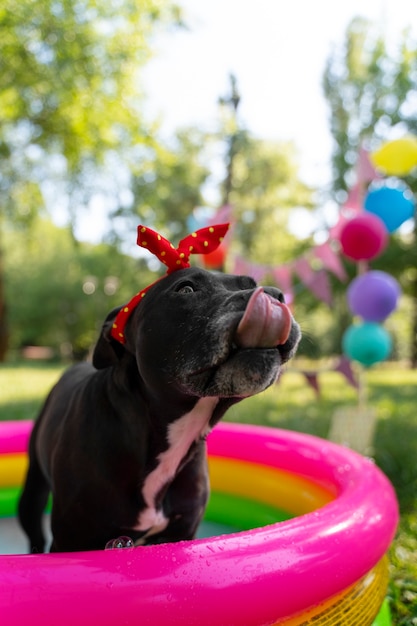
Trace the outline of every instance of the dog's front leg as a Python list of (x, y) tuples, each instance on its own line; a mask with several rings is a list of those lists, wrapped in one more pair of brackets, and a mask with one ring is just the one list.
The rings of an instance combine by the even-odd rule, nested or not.
[(42, 519), (46, 506), (50, 491), (50, 487), (43, 473), (38, 457), (36, 449), (36, 440), (40, 422), (40, 418), (36, 423), (31, 435), (29, 445), (29, 464), (24, 486), (19, 500), (18, 509), (19, 520), (22, 527), (29, 539), (29, 547), (31, 553), (44, 552), (46, 543), (42, 525)]
[(191, 459), (179, 471), (165, 493), (162, 504), (165, 517), (169, 520), (168, 526), (160, 533), (148, 537), (145, 543), (156, 543), (171, 542), (194, 539), (199, 525), (203, 517), (209, 494), (209, 483), (207, 461), (206, 441), (202, 440), (196, 444), (197, 447)]

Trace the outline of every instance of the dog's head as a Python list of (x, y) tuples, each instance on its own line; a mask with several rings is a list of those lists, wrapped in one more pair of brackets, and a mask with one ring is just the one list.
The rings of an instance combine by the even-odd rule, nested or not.
[(275, 381), (282, 365), (292, 357), (296, 350), (301, 334), (298, 326), (284, 303), (283, 294), (275, 287), (259, 288), (251, 277), (217, 274), (195, 268), (188, 268), (173, 273), (154, 284), (132, 314), (125, 329), (126, 342), (123, 346), (110, 337), (111, 326), (119, 309), (109, 313), (93, 355), (93, 363), (97, 369), (115, 365), (128, 354), (135, 359), (139, 373), (147, 387), (163, 393), (170, 390), (194, 397), (216, 396), (226, 398), (241, 398), (253, 395), (265, 389)]

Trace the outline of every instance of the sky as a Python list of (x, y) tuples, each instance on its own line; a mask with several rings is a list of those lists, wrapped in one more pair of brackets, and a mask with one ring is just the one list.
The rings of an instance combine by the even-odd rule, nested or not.
[[(217, 130), (219, 118), (218, 97), (229, 95), (229, 73), (236, 75), (241, 99), (239, 110), (240, 121), (255, 137), (281, 141), (293, 140), (298, 150), (301, 179), (315, 187), (323, 189), (329, 184), (332, 141), (329, 131), (327, 106), (322, 93), (321, 82), (326, 61), (334, 46), (341, 43), (347, 27), (353, 17), (360, 15), (379, 23), (385, 35), (395, 42), (403, 29), (409, 25), (417, 35), (417, 0), (288, 0), (176, 0), (183, 8), (188, 29), (173, 29), (158, 36), (154, 43), (154, 56), (142, 73), (146, 97), (146, 110), (149, 118), (160, 118), (163, 136), (170, 137), (177, 128), (192, 125), (208, 130)], [(79, 222), (80, 235), (92, 232), (91, 223), (95, 224), (94, 232), (98, 238), (108, 225), (99, 202)], [(299, 236), (307, 236), (315, 227), (313, 215), (304, 213), (302, 223), (307, 229)], [(294, 211), (294, 223), (300, 224), (299, 216)]]
[(325, 184), (329, 179), (329, 164), (331, 145), (328, 123), (328, 112), (321, 88), (321, 80), (327, 59), (334, 45), (341, 42), (350, 20), (358, 14), (380, 23), (386, 36), (395, 40), (403, 28), (413, 23), (416, 33), (417, 7), (415, 0), (290, 0), (180, 0), (189, 29), (161, 36), (157, 42), (157, 55), (144, 72), (149, 111), (162, 117), (164, 130), (168, 135), (179, 126), (196, 125), (206, 128), (215, 128), (218, 112), (218, 97), (228, 93), (230, 72), (236, 75), (241, 96), (240, 111), (241, 120), (254, 136), (274, 140), (293, 140), (298, 147), (302, 177), (311, 184)]

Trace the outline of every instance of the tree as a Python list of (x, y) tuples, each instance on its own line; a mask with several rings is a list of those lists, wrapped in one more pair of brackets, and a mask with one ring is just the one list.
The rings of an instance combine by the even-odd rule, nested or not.
[[(230, 153), (227, 147), (225, 162), (223, 168), (224, 178), (212, 179), (212, 154), (221, 154), (223, 144), (230, 145), (228, 132), (207, 133), (195, 128), (179, 130), (169, 148), (159, 152), (148, 151), (149, 163), (145, 171), (132, 178), (131, 188), (134, 193), (134, 200), (129, 206), (116, 210), (114, 218), (122, 217), (123, 231), (117, 230), (119, 221), (115, 220), (116, 237), (126, 240), (126, 228), (133, 232), (139, 220), (159, 230), (175, 242), (189, 231), (188, 218), (195, 208), (202, 205), (216, 209), (224, 199), (223, 181), (227, 179), (228, 185), (227, 197), (233, 208), (233, 216), (236, 222), (233, 239), (235, 248), (255, 262), (273, 264), (288, 261), (293, 257), (295, 248), (300, 249), (300, 241), (288, 231), (288, 221), (290, 210), (299, 206), (313, 208), (313, 191), (299, 179), (296, 152), (293, 144), (284, 142), (271, 142), (255, 138), (247, 130), (236, 128), (233, 142), (233, 175), (230, 176)], [(217, 197), (217, 203), (206, 196), (207, 183), (211, 184), (212, 198)]]
[(330, 126), (334, 141), (332, 161), (333, 169), (333, 191), (337, 200), (344, 197), (340, 192), (348, 190), (352, 181), (352, 171), (355, 164), (360, 146), (365, 143), (370, 148), (377, 146), (395, 127), (399, 130), (417, 133), (416, 81), (417, 63), (417, 44), (406, 31), (400, 42), (393, 50), (389, 47), (379, 29), (368, 20), (355, 17), (347, 28), (345, 40), (328, 58), (323, 78), (323, 86), (330, 110)]
[(5, 244), (6, 256), (6, 288), (10, 314), (13, 324), (11, 336), (11, 348), (18, 349), (27, 345), (50, 346), (59, 354), (78, 357), (86, 354), (95, 340), (104, 319), (111, 309), (128, 301), (134, 294), (154, 279), (145, 262), (120, 253), (114, 248), (106, 244), (94, 245), (80, 242), (76, 256), (69, 228), (58, 228), (49, 220), (38, 219), (30, 231), (19, 232), (8, 230)]
[(91, 188), (91, 167), (104, 165), (107, 153), (127, 149), (129, 154), (139, 145), (152, 143), (140, 109), (142, 99), (139, 70), (150, 56), (150, 44), (157, 22), (167, 19), (168, 3), (155, 0), (143, 0), (140, 4), (123, 1), (116, 3), (97, 3), (90, 0), (75, 2), (68, 0), (22, 0), (18, 5), (7, 0), (0, 13), (0, 153), (3, 159), (2, 188), (4, 207), (15, 209), (13, 193), (8, 204), (5, 192), (17, 185), (20, 190), (25, 180), (30, 185), (38, 185), (43, 168), (57, 168), (57, 161), (66, 174), (66, 181), (81, 182), (83, 190)]
[[(332, 161), (333, 171), (332, 195), (341, 204), (346, 198), (346, 192), (354, 181), (353, 172), (361, 144), (372, 150), (383, 140), (389, 139), (391, 133), (417, 133), (417, 43), (408, 32), (404, 33), (398, 45), (392, 49), (387, 43), (379, 30), (368, 21), (361, 18), (355, 18), (347, 28), (345, 40), (328, 59), (323, 79), (324, 92), (329, 104), (331, 130), (334, 140)], [(413, 305), (410, 346), (410, 358), (412, 366), (417, 367), (417, 258), (417, 230), (408, 240), (396, 233), (391, 239), (390, 249), (377, 262), (374, 266), (395, 275), (410, 298)], [(415, 194), (417, 190), (417, 177), (410, 174), (405, 180)]]
[[(179, 23), (179, 9), (168, 0), (143, 0), (139, 3), (122, 0), (116, 3), (98, 3), (91, 0), (22, 0), (16, 3), (11, 0), (4, 0), (0, 10), (0, 220), (10, 219), (27, 224), (45, 209), (45, 196), (52, 185), (55, 191), (54, 201), (65, 205), (70, 217), (74, 236), (78, 208), (86, 205), (105, 177), (112, 178), (116, 203), (118, 194), (117, 172), (135, 158), (139, 146), (155, 144), (141, 112), (142, 93), (139, 71), (149, 57), (153, 34), (160, 23)], [(0, 291), (0, 337), (4, 337), (5, 313), (4, 294)], [(4, 340), (0, 350), (0, 360), (4, 355)], [(3, 283), (0, 266), (0, 288)]]
[(255, 262), (273, 265), (286, 262), (292, 259), (296, 250), (300, 251), (300, 241), (288, 231), (288, 220), (290, 211), (297, 207), (313, 208), (313, 191), (301, 181), (298, 175), (298, 167), (295, 146), (289, 142), (273, 142), (254, 138), (246, 131), (240, 131), (236, 142), (237, 146), (234, 167), (233, 185), (229, 196), (237, 221), (236, 235), (241, 247), (241, 251)]
[(230, 203), (230, 195), (233, 189), (234, 177), (234, 161), (238, 150), (239, 136), (240, 134), (238, 120), (238, 110), (241, 98), (237, 85), (237, 80), (234, 74), (229, 74), (230, 90), (229, 94), (219, 98), (219, 105), (222, 107), (225, 114), (225, 124), (224, 131), (226, 131), (227, 142), (226, 167), (226, 173), (222, 188), (222, 204), (226, 205)]
[(243, 252), (261, 263), (285, 262), (293, 252), (296, 240), (288, 231), (288, 215), (290, 210), (298, 206), (313, 208), (312, 190), (299, 180), (295, 146), (290, 142), (276, 142), (257, 139), (242, 125), (238, 115), (241, 98), (235, 77), (232, 73), (229, 77), (229, 93), (219, 98), (222, 116), (222, 125), (219, 136), (226, 145), (225, 156), (225, 174), (221, 186), (222, 204), (233, 204), (237, 225), (235, 236), (239, 241)]
[(210, 174), (209, 166), (205, 160), (205, 148), (210, 138), (206, 133), (194, 128), (177, 130), (173, 138), (162, 147), (156, 149), (149, 147), (139, 167), (132, 166), (130, 189), (132, 193), (132, 201), (128, 206), (119, 206), (113, 214), (114, 222), (113, 238), (127, 241), (131, 240), (139, 221), (164, 232), (176, 242), (187, 233), (187, 218), (195, 208), (203, 203), (203, 187)]
[[(164, 231), (176, 241), (187, 231), (187, 220), (194, 208), (203, 204), (215, 208), (205, 195), (207, 185), (216, 188), (217, 206), (231, 203), (236, 224), (234, 238), (243, 253), (259, 263), (285, 262), (293, 256), (294, 248), (301, 243), (288, 232), (289, 211), (295, 207), (314, 208), (313, 191), (299, 179), (296, 150), (292, 142), (273, 142), (255, 138), (242, 125), (238, 116), (239, 95), (236, 78), (231, 75), (229, 94), (219, 99), (221, 114), (219, 128), (215, 133), (193, 128), (179, 130), (164, 151), (147, 150), (148, 166), (132, 177), (132, 188), (134, 200), (129, 207), (116, 210), (115, 217), (133, 218), (132, 225), (137, 223), (138, 218)], [(213, 177), (213, 169), (219, 170), (219, 156), (223, 153), (223, 175)], [(213, 164), (213, 154), (218, 156)]]

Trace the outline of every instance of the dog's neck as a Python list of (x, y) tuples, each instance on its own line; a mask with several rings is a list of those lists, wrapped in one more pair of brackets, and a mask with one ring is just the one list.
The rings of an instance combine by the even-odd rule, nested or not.
[(167, 438), (168, 448), (159, 454), (157, 458), (157, 466), (147, 476), (142, 487), (141, 494), (145, 502), (146, 507), (141, 513), (134, 530), (146, 532), (142, 540), (164, 529), (167, 525), (169, 520), (165, 517), (159, 500), (166, 487), (171, 483), (187, 456), (193, 444), (201, 438), (205, 438), (211, 429), (210, 421), (218, 401), (217, 397), (207, 397), (199, 399), (191, 411), (169, 424), (167, 428)]
[[(238, 397), (228, 397), (222, 398), (214, 397), (200, 398), (182, 393), (174, 387), (166, 386), (163, 390), (159, 388), (154, 390), (151, 386), (143, 381), (135, 359), (133, 355), (126, 353), (118, 364), (108, 370), (114, 384), (119, 390), (124, 399), (129, 396), (133, 402), (144, 402), (144, 408), (150, 417), (149, 423), (155, 426), (156, 430), (164, 430), (165, 426), (196, 410), (197, 405), (205, 405), (201, 400), (206, 400), (212, 407), (210, 418), (210, 429), (216, 425), (230, 407), (242, 399)], [(139, 408), (135, 404), (135, 409)]]

